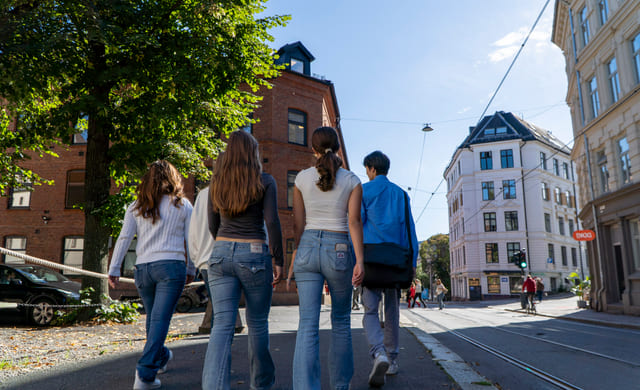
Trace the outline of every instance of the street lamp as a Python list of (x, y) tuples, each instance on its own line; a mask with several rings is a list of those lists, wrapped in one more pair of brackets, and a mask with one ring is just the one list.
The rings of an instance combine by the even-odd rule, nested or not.
[(421, 151), (420, 160), (418, 167), (418, 171), (417, 176), (416, 183), (414, 191), (414, 197), (415, 195), (417, 190), (420, 177), (420, 172), (421, 170), (424, 151), (424, 149), (426, 138), (426, 133), (434, 130), (430, 125), (429, 123), (425, 123), (422, 129), (423, 133), (423, 142)]
[(423, 132), (430, 132), (434, 130), (430, 125), (429, 123), (425, 123), (425, 124), (422, 129)]

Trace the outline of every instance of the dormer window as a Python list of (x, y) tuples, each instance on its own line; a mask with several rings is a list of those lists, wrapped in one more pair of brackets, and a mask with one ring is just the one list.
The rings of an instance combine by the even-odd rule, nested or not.
[(494, 128), (488, 128), (484, 130), (484, 135), (487, 136), (494, 136), (496, 133), (496, 129)]
[(304, 73), (304, 61), (299, 59), (295, 58), (292, 57), (290, 61), (290, 70), (296, 72), (300, 73)]
[(496, 128), (496, 132), (497, 136), (499, 134), (506, 134), (507, 132), (507, 128), (503, 126), (504, 127), (498, 127)]

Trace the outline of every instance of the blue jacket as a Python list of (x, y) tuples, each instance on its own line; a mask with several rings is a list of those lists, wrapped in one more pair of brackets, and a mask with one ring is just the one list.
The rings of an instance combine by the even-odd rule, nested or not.
[(413, 218), (409, 206), (409, 217), (410, 237), (407, 237), (407, 229), (405, 223), (405, 217), (404, 190), (395, 184), (391, 183), (385, 175), (379, 175), (363, 185), (362, 205), (361, 209), (364, 239), (365, 244), (389, 242), (408, 247), (410, 242), (413, 252), (413, 266), (416, 267), (419, 248)]

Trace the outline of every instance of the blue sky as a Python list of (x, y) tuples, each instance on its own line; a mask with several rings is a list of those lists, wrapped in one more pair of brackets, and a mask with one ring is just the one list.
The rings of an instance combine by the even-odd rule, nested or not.
[[(316, 59), (311, 66), (312, 73), (332, 81), (335, 87), (350, 167), (364, 183), (368, 180), (362, 165), (363, 156), (374, 150), (381, 150), (391, 158), (389, 179), (409, 191), (419, 241), (436, 234), (449, 232), (445, 182), (436, 190), (455, 150), (477, 122), (547, 0), (450, 0), (411, 0), (392, 2), (352, 0), (348, 1), (325, 0), (319, 1), (269, 0), (263, 15), (292, 15), (287, 26), (270, 30), (275, 40), (271, 44), (275, 49), (300, 40)], [(569, 146), (573, 146), (570, 114), (565, 99), (567, 86), (564, 57), (560, 49), (550, 42), (555, 1), (550, 1), (533, 33), (487, 112), (509, 111), (551, 132)], [(430, 123), (434, 131), (426, 134), (421, 131), (424, 123)]]

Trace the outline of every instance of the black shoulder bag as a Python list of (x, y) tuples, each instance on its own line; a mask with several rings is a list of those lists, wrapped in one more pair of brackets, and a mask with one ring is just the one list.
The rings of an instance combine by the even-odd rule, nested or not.
[(404, 190), (405, 216), (405, 222), (409, 247), (403, 247), (394, 243), (390, 243), (364, 244), (364, 267), (365, 273), (362, 285), (368, 288), (397, 288), (404, 289), (410, 287), (413, 277), (413, 257), (409, 219), (410, 218), (408, 197)]

